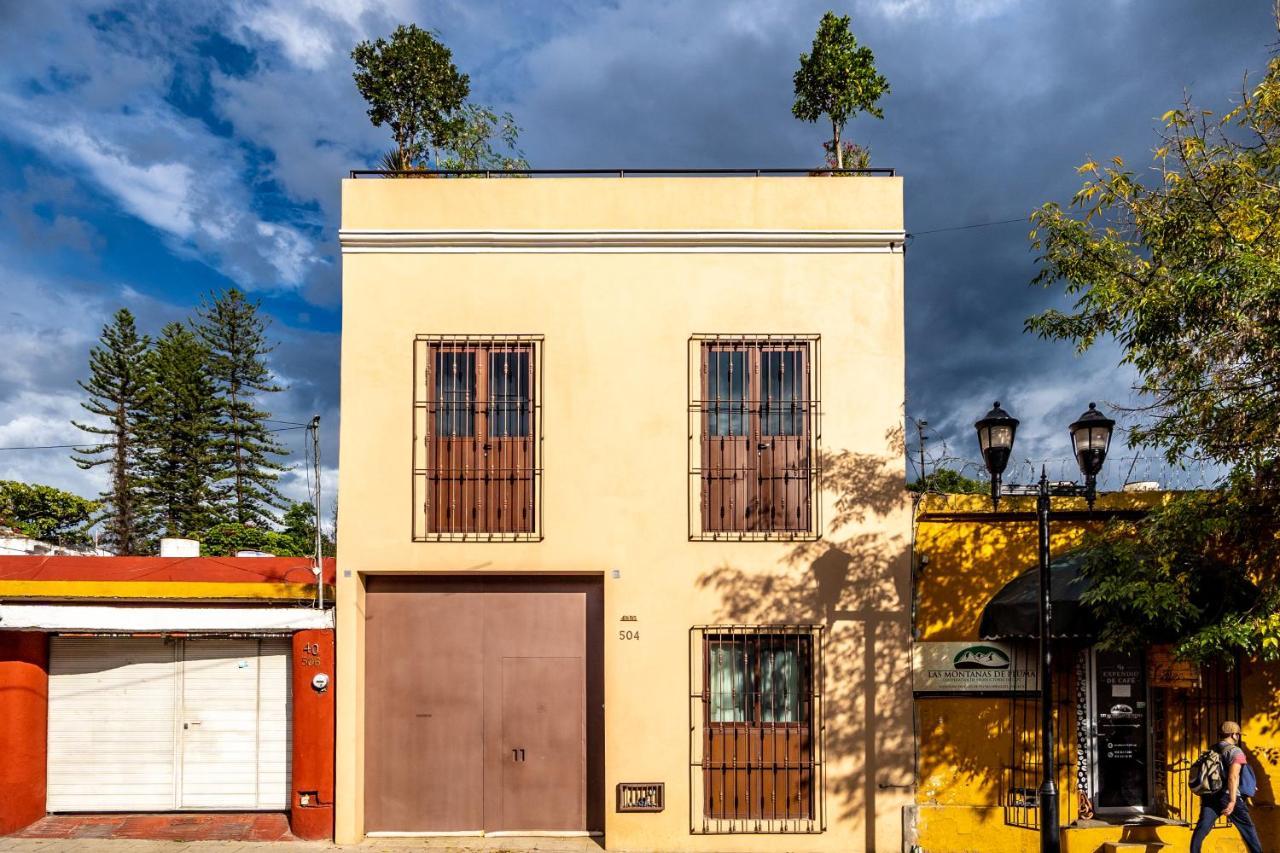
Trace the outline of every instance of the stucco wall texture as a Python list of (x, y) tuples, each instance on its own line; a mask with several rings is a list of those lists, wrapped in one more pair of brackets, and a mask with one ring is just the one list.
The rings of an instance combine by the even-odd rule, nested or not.
[(47, 635), (37, 632), (0, 632), (0, 757), (0, 836), (16, 831), (44, 816), (47, 784), (48, 652)]
[[(902, 807), (911, 802), (912, 743), (908, 645), (909, 505), (904, 496), (901, 413), (904, 394), (903, 259), (900, 246), (874, 251), (750, 251), (716, 245), (715, 231), (895, 230), (902, 227), (902, 183), (899, 178), (799, 178), (351, 180), (344, 183), (344, 230), (706, 231), (709, 243), (694, 249), (390, 251), (344, 254), (341, 469), (343, 566), (339, 580), (337, 840), (350, 843), (363, 835), (363, 578), (375, 573), (589, 574), (603, 577), (605, 641), (605, 842), (610, 850), (833, 850), (900, 850)], [(689, 631), (696, 624), (822, 624), (826, 629), (826, 833), (809, 835), (691, 834), (690, 773)], [(523, 543), (415, 543), (411, 541), (412, 347), (415, 334), (470, 334), (543, 334), (543, 540)], [(821, 335), (822, 536), (809, 542), (702, 542), (689, 539), (690, 492), (689, 339), (695, 333)], [(657, 814), (615, 814), (612, 791), (620, 781), (666, 782), (667, 810)], [(616, 630), (623, 615), (635, 616), (640, 639), (623, 641)]]

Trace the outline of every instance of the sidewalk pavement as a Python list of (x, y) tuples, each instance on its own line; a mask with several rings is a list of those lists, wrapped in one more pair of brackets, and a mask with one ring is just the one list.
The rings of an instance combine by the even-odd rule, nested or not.
[(149, 841), (130, 839), (57, 839), (0, 837), (0, 850), (4, 853), (319, 853), (323, 851), (357, 851), (361, 853), (407, 853), (411, 851), (447, 851), (451, 853), (574, 853), (599, 853), (602, 848), (592, 839), (525, 838), (371, 838), (358, 845), (336, 845), (324, 842), (287, 841), (279, 842), (205, 841)]

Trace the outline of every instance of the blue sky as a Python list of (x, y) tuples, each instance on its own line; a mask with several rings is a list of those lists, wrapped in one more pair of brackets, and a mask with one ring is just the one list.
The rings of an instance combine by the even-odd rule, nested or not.
[[(338, 425), (339, 258), (336, 245), (340, 180), (350, 168), (369, 167), (388, 146), (388, 133), (369, 125), (351, 79), (350, 47), (407, 21), (438, 30), (472, 80), (474, 99), (514, 113), (524, 130), (521, 144), (534, 167), (665, 167), (810, 166), (820, 161), (823, 129), (791, 118), (791, 75), (828, 3), (749, 0), (718, 2), (415, 2), (411, 0), (231, 0), (217, 4), (67, 0), (46, 4), (0, 0), (0, 335), (0, 446), (65, 443), (80, 437), (73, 427), (89, 348), (114, 309), (128, 305), (149, 331), (188, 315), (204, 294), (234, 284), (262, 300), (280, 344), (271, 366), (290, 389), (267, 403), (278, 418), (297, 421), (322, 415), (327, 489), (333, 495)], [(915, 232), (1024, 216), (1044, 200), (1066, 200), (1079, 182), (1073, 168), (1090, 156), (1143, 160), (1154, 143), (1155, 118), (1189, 91), (1211, 108), (1221, 108), (1247, 71), (1259, 72), (1276, 37), (1268, 3), (1112, 0), (1070, 3), (999, 0), (863, 0), (842, 5), (892, 85), (884, 121), (856, 118), (847, 135), (871, 146), (874, 165), (897, 167), (906, 178), (908, 230)], [(1132, 403), (1114, 346), (1077, 358), (1068, 347), (1023, 336), (1022, 319), (1057, 299), (1027, 285), (1035, 270), (1023, 224), (1013, 224), (916, 237), (907, 257), (908, 413), (934, 425), (933, 447), (972, 457), (970, 425), (999, 396), (1025, 421), (1019, 451), (1028, 459), (1066, 456), (1065, 426), (1090, 401)], [(60, 451), (0, 453), (0, 477), (42, 481), (93, 494), (99, 474), (79, 471)], [(291, 495), (304, 495), (300, 469), (284, 483)]]

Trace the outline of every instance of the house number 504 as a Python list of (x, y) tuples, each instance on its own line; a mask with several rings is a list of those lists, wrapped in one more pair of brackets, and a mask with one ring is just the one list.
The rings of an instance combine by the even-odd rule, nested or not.
[(619, 640), (638, 640), (640, 636), (638, 629), (634, 630), (625, 629), (617, 631)]

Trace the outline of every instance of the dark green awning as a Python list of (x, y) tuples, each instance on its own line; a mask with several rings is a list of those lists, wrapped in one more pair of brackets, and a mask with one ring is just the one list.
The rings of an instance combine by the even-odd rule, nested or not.
[[(1008, 583), (993, 597), (983, 610), (980, 626), (980, 636), (985, 639), (1037, 639), (1039, 635), (1039, 568), (1032, 568)], [(1052, 618), (1050, 635), (1056, 639), (1076, 638), (1093, 640), (1097, 634), (1097, 625), (1081, 597), (1091, 584), (1082, 571), (1083, 555), (1075, 551), (1055, 559), (1050, 562)]]

